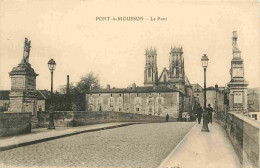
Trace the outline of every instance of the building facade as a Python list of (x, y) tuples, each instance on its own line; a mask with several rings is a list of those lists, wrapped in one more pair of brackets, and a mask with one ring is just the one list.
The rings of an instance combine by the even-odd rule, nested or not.
[(179, 112), (183, 110), (182, 108), (183, 100), (183, 94), (175, 90), (162, 86), (156, 88), (152, 87), (136, 87), (134, 83), (131, 88), (123, 89), (111, 89), (109, 88), (89, 91), (86, 95), (86, 109), (89, 111), (113, 111), (130, 113), (134, 113), (148, 115), (164, 116), (168, 115), (175, 118), (178, 118)]

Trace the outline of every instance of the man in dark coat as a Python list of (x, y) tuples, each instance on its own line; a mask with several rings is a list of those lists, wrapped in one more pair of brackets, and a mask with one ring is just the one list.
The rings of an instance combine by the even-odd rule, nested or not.
[(200, 102), (198, 105), (197, 112), (198, 124), (200, 124), (203, 111), (202, 107), (200, 106)]
[(211, 104), (208, 104), (208, 108), (207, 108), (209, 116), (209, 123), (210, 121), (212, 125), (212, 119), (213, 107), (212, 109)]
[(167, 123), (169, 119), (169, 115), (167, 113), (166, 117), (166, 121)]

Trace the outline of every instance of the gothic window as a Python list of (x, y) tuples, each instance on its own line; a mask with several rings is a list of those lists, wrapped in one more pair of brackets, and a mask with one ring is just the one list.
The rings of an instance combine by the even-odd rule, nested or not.
[(166, 75), (164, 75), (164, 82), (166, 82)]
[(152, 82), (153, 80), (153, 74), (152, 76)]
[(179, 77), (179, 68), (176, 68), (176, 76)]
[(148, 72), (148, 77), (151, 77), (151, 69), (149, 67)]

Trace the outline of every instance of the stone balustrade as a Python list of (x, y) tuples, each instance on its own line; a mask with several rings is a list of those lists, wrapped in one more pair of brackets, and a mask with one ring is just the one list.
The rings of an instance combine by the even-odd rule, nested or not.
[(260, 124), (259, 122), (252, 119), (239, 113), (233, 112), (219, 112), (215, 114), (215, 118), (216, 117), (218, 122), (222, 125), (231, 141), (236, 151), (241, 162), (245, 168), (259, 168), (260, 166), (260, 156), (259, 158), (260, 151), (259, 153), (260, 147), (260, 131), (259, 133)]
[[(86, 125), (103, 123), (116, 122), (163, 122), (166, 120), (165, 116), (157, 116), (140, 114), (130, 113), (117, 112), (107, 111), (58, 111), (54, 112), (54, 118), (55, 126), (79, 126)], [(38, 117), (38, 125), (41, 127), (46, 127), (48, 124), (49, 119), (49, 115), (48, 112), (42, 112), (37, 115)], [(177, 119), (171, 117), (170, 116), (169, 121), (177, 121)]]

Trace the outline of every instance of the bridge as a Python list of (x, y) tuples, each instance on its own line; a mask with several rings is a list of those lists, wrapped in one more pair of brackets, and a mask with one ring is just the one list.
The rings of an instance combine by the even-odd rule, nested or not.
[(180, 168), (199, 168), (203, 167), (207, 168), (220, 167), (236, 168), (249, 167), (259, 167), (259, 124), (255, 121), (236, 113), (217, 113), (212, 124), (209, 124), (210, 132), (201, 132), (202, 124), (198, 124), (194, 122), (165, 122), (157, 123), (131, 122), (107, 123), (76, 127), (59, 127), (55, 130), (37, 129), (33, 129), (31, 134), (0, 138), (0, 167), (49, 167), (72, 167), (142, 167), (147, 168), (154, 167), (165, 168), (169, 167)]

